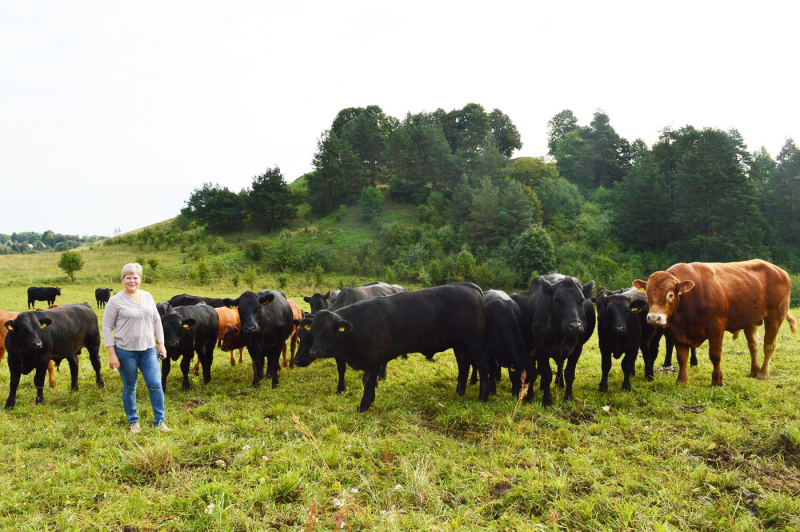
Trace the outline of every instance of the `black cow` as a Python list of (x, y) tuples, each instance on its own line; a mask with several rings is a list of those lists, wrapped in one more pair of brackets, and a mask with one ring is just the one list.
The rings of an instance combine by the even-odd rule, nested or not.
[[(335, 311), (357, 302), (377, 297), (382, 297), (406, 291), (403, 287), (396, 285), (390, 285), (380, 282), (372, 282), (357, 288), (347, 287), (338, 292), (336, 297), (326, 310)], [(298, 350), (295, 356), (296, 361), (298, 356), (308, 358), (308, 353), (312, 346), (313, 338), (309, 332), (311, 320), (313, 320), (314, 314), (313, 312), (301, 320), (295, 320), (299, 343)], [(346, 391), (345, 373), (347, 365), (342, 357), (335, 357), (338, 375), (337, 394)], [(386, 364), (380, 368), (378, 376), (385, 379), (386, 375)], [(316, 296), (321, 294), (315, 294), (312, 298)]]
[(170, 305), (169, 301), (162, 301), (156, 305), (157, 310), (159, 314), (159, 315), (162, 319), (169, 310), (170, 309)]
[(170, 307), (189, 306), (200, 304), (201, 302), (214, 308), (226, 306), (226, 299), (197, 296), (185, 294), (177, 295), (171, 298), (169, 302)]
[(359, 413), (366, 411), (374, 401), (379, 369), (391, 360), (405, 353), (433, 353), (452, 348), (455, 353), (459, 370), (457, 392), (460, 396), (465, 393), (470, 364), (478, 365), (481, 378), (479, 400), (487, 401), (489, 389), (487, 375), (488, 365), (482, 354), (485, 332), (485, 310), (483, 294), (479, 287), (470, 283), (453, 283), (448, 285), (363, 300), (334, 311), (322, 310), (310, 321), (302, 320), (302, 325), (310, 323), (309, 333), (313, 339), (311, 349), (302, 357), (298, 351), (297, 366), (307, 366), (316, 358), (340, 357), (355, 369), (364, 371), (364, 393), (358, 408)]
[(95, 291), (95, 296), (98, 308), (104, 307), (109, 300), (111, 293), (114, 289), (106, 288), (97, 288)]
[(608, 389), (608, 374), (612, 365), (612, 357), (619, 359), (623, 354), (622, 367), (624, 375), (622, 389), (626, 391), (631, 391), (630, 377), (635, 374), (635, 362), (640, 349), (645, 363), (645, 375), (648, 380), (654, 380), (654, 363), (658, 353), (658, 345), (664, 330), (647, 323), (648, 304), (646, 295), (635, 288), (628, 288), (614, 291), (603, 290), (597, 295), (598, 329), (599, 346), (602, 359), (602, 375), (599, 390), (605, 393)]
[(309, 303), (310, 307), (310, 311), (312, 314), (328, 308), (336, 297), (341, 292), (338, 290), (333, 292), (329, 291), (325, 294), (315, 293), (311, 296), (304, 296), (303, 298), (305, 302)]
[(209, 305), (201, 304), (199, 305), (181, 306), (170, 308), (162, 318), (167, 357), (162, 362), (162, 388), (166, 392), (166, 381), (171, 368), (171, 361), (176, 361), (182, 356), (180, 365), (183, 376), (183, 391), (190, 390), (189, 373), (192, 358), (196, 352), (203, 369), (203, 380), (206, 385), (212, 377), (210, 372), (213, 361), (213, 353), (219, 331), (219, 320), (217, 312)]
[(61, 295), (61, 287), (29, 287), (27, 291), (28, 309), (35, 309), (36, 305), (35, 304), (36, 301), (47, 301), (48, 305), (54, 304), (56, 297)]
[[(486, 329), (484, 349), (488, 360), (490, 370), (490, 387), (494, 390), (494, 381), (499, 373), (499, 368), (504, 367), (509, 368), (513, 395), (518, 395), (521, 388), (521, 374), (525, 372), (527, 383), (535, 378), (535, 363), (529, 356), (529, 350), (526, 345), (523, 328), (524, 324), (521, 311), (517, 303), (505, 292), (498, 290), (490, 290), (484, 293)], [(495, 365), (498, 372), (491, 371)]]
[(550, 388), (552, 377), (552, 372), (549, 361), (550, 357), (556, 362), (560, 375), (565, 360), (567, 364), (564, 374), (566, 381), (564, 401), (571, 401), (573, 397), (572, 392), (576, 366), (585, 343), (591, 336), (595, 327), (596, 315), (590, 298), (595, 285), (594, 280), (582, 286), (578, 279), (558, 274), (536, 276), (531, 283), (531, 291), (527, 294), (515, 294), (511, 297), (518, 303), (522, 312), (524, 325), (531, 324), (531, 335), (530, 339), (533, 343), (537, 369), (541, 378), (540, 387), (543, 392), (542, 404), (549, 407), (552, 403)]
[(88, 350), (90, 360), (96, 375), (96, 383), (99, 388), (104, 387), (99, 356), (101, 336), (96, 315), (88, 303), (63, 305), (51, 310), (21, 313), (13, 320), (6, 321), (4, 325), (8, 330), (5, 345), (8, 352), (8, 360), (10, 375), (10, 392), (4, 408), (10, 409), (15, 406), (17, 388), (22, 374), (26, 375), (35, 369), (34, 382), (37, 389), (36, 404), (44, 402), (43, 390), (45, 377), (50, 359), (59, 364), (63, 359), (67, 359), (70, 369), (72, 390), (78, 390), (78, 356), (84, 347)]
[(235, 300), (227, 300), (228, 306), (238, 309), (247, 348), (252, 360), (254, 373), (253, 387), (258, 387), (264, 378), (265, 370), (265, 359), (267, 364), (267, 376), (272, 378), (272, 387), (276, 388), (279, 383), (278, 374), (280, 367), (279, 361), (282, 348), (293, 331), (293, 314), (285, 294), (279, 291), (264, 290), (258, 293), (247, 291)]

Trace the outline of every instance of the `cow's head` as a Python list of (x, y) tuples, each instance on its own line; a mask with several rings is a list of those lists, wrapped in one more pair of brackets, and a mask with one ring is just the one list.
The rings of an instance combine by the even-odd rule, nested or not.
[(313, 338), (310, 331), (313, 321), (313, 315), (310, 314), (302, 319), (295, 319), (293, 322), (297, 329), (298, 346), (295, 356), (295, 364), (300, 367), (305, 367), (311, 364), (313, 359), (309, 353), (313, 345)]
[(56, 287), (55, 290), (56, 295), (61, 296), (61, 287)]
[[(51, 318), (41, 317), (37, 316), (36, 312), (23, 312), (17, 316), (14, 320), (9, 320), (4, 323), (4, 327), (8, 330), (6, 340), (6, 345), (13, 344), (16, 361), (19, 365), (21, 371), (24, 358), (34, 357), (42, 352), (43, 348), (43, 344), (40, 332), (53, 324)], [(12, 357), (9, 357), (9, 364), (12, 364)]]
[(232, 308), (236, 308), (239, 313), (242, 329), (245, 334), (255, 334), (259, 332), (258, 315), (263, 307), (270, 305), (276, 296), (272, 293), (256, 293), (249, 291), (245, 291), (240, 297), (226, 305)]
[(678, 307), (681, 295), (687, 293), (693, 289), (696, 284), (690, 280), (681, 281), (673, 275), (665, 271), (657, 271), (650, 275), (647, 281), (636, 279), (633, 284), (637, 289), (646, 291), (649, 307), (647, 322), (652, 325), (656, 325), (661, 327), (666, 326), (667, 320), (674, 314)]
[(176, 359), (179, 355), (178, 350), (183, 340), (185, 346), (187, 341), (189, 345), (193, 345), (197, 320), (190, 318), (185, 318), (174, 310), (167, 313), (162, 320), (162, 324), (164, 333), (165, 344), (170, 354), (171, 358)]
[(597, 297), (597, 301), (598, 319), (611, 331), (618, 335), (627, 334), (628, 319), (632, 313), (646, 312), (648, 308), (645, 298), (637, 297), (635, 293), (614, 293), (607, 290), (602, 290)]
[(166, 315), (170, 308), (170, 304), (169, 301), (164, 301), (157, 304), (156, 307), (160, 317), (163, 319), (165, 315)]
[(223, 351), (229, 351), (233, 350), (238, 343), (238, 340), (241, 334), (240, 324), (231, 324), (227, 324), (223, 333), (223, 337), (221, 347)]
[(347, 335), (353, 330), (353, 325), (335, 312), (324, 310), (316, 314), (311, 324), (309, 331), (312, 341), (309, 351), (309, 355), (312, 360), (318, 358), (329, 358), (335, 356), (337, 352), (337, 348), (343, 336)]
[(309, 303), (310, 307), (311, 313), (315, 313), (325, 309), (330, 305), (330, 290), (325, 294), (315, 293), (311, 296), (304, 296), (304, 301)]
[(557, 334), (578, 336), (583, 334), (587, 326), (587, 317), (584, 302), (591, 297), (595, 284), (594, 280), (582, 286), (575, 277), (567, 277), (561, 281), (551, 285), (546, 279), (541, 285), (543, 293), (551, 297), (551, 320), (553, 329)]

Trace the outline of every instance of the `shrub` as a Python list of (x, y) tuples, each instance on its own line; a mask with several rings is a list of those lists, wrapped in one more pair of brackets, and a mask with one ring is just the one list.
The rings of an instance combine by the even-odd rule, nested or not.
[(72, 282), (74, 282), (74, 273), (83, 269), (84, 261), (81, 253), (76, 251), (66, 251), (61, 254), (58, 264), (59, 268), (63, 270), (69, 277)]
[(231, 282), (234, 288), (238, 288), (240, 280), (238, 273), (235, 273), (231, 278)]
[(534, 224), (517, 238), (512, 249), (512, 261), (519, 275), (519, 280), (526, 281), (531, 272), (536, 271), (547, 274), (552, 271), (556, 264), (556, 256), (555, 249), (546, 229), (538, 224)]
[(314, 281), (317, 288), (322, 287), (325, 269), (322, 265), (316, 265), (313, 269)]
[(455, 262), (455, 281), (472, 281), (474, 275), (476, 266), (474, 257), (470, 251), (464, 248), (457, 256)]
[(250, 291), (253, 291), (258, 278), (257, 270), (251, 266), (250, 268), (246, 269), (242, 276), (242, 280), (243, 280)]
[(334, 215), (335, 220), (337, 221), (341, 221), (341, 220), (347, 213), (347, 207), (345, 204), (341, 204), (337, 210)]
[(383, 211), (385, 204), (385, 198), (382, 192), (378, 189), (374, 187), (365, 187), (362, 191), (358, 204), (361, 209), (361, 217), (365, 219), (372, 219), (378, 216)]
[(562, 178), (544, 181), (534, 188), (534, 190), (541, 203), (545, 226), (560, 221), (568, 223), (576, 218), (580, 213), (583, 197), (578, 187), (574, 184)]
[(158, 259), (154, 258), (150, 258), (147, 262), (147, 263), (152, 271), (155, 272), (159, 264), (160, 263)]
[(263, 259), (264, 253), (264, 245), (259, 241), (252, 241), (244, 243), (244, 247), (243, 245), (245, 258), (253, 262), (259, 262)]
[(280, 290), (285, 290), (288, 284), (289, 277), (288, 273), (284, 272), (280, 272), (277, 277), (277, 280)]
[(289, 270), (295, 266), (296, 249), (294, 241), (290, 232), (286, 231), (282, 231), (279, 235), (272, 247), (270, 255), (274, 268), (279, 271)]
[(477, 284), (485, 291), (493, 287), (495, 281), (495, 277), (493, 272), (486, 262), (479, 264), (475, 270), (474, 277), (475, 283)]
[(205, 261), (200, 261), (197, 266), (197, 277), (199, 282), (203, 285), (207, 284), (210, 279), (210, 272), (207, 265), (206, 265)]

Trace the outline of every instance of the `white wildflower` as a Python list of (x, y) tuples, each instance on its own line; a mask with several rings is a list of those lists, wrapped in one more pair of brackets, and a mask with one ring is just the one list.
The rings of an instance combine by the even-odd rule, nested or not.
[(401, 484), (397, 484), (394, 488), (394, 490), (397, 490), (395, 491), (402, 489), (402, 485)]
[(204, 511), (207, 514), (212, 514), (214, 510), (214, 505), (213, 503), (209, 503), (206, 507)]
[(340, 508), (344, 506), (345, 505), (345, 501), (343, 497), (342, 499), (333, 498), (333, 504), (336, 508)]
[(354, 494), (355, 494), (359, 492), (360, 491), (356, 488), (353, 488), (349, 491)]
[(247, 451), (251, 449), (251, 446), (249, 445), (244, 445), (242, 448), (243, 451)]
[(258, 480), (260, 484), (264, 484), (265, 483), (265, 479), (264, 477), (260, 477)]
[(270, 459), (267, 456), (263, 455), (262, 455), (261, 459), (264, 461), (268, 461)]
[(607, 406), (603, 406), (602, 409), (606, 412), (610, 412), (611, 408), (609, 405), (605, 405)]
[(219, 459), (215, 461), (215, 463), (216, 465), (223, 468), (227, 465), (225, 461), (221, 459)]
[(342, 529), (343, 529), (345, 525), (345, 521), (342, 521), (340, 524), (339, 528)]

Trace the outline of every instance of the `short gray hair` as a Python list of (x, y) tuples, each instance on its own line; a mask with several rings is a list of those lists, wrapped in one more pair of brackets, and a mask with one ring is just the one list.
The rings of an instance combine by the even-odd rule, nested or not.
[(141, 279), (143, 276), (143, 271), (142, 266), (138, 263), (129, 263), (122, 267), (121, 279), (127, 275), (133, 273), (138, 273)]

